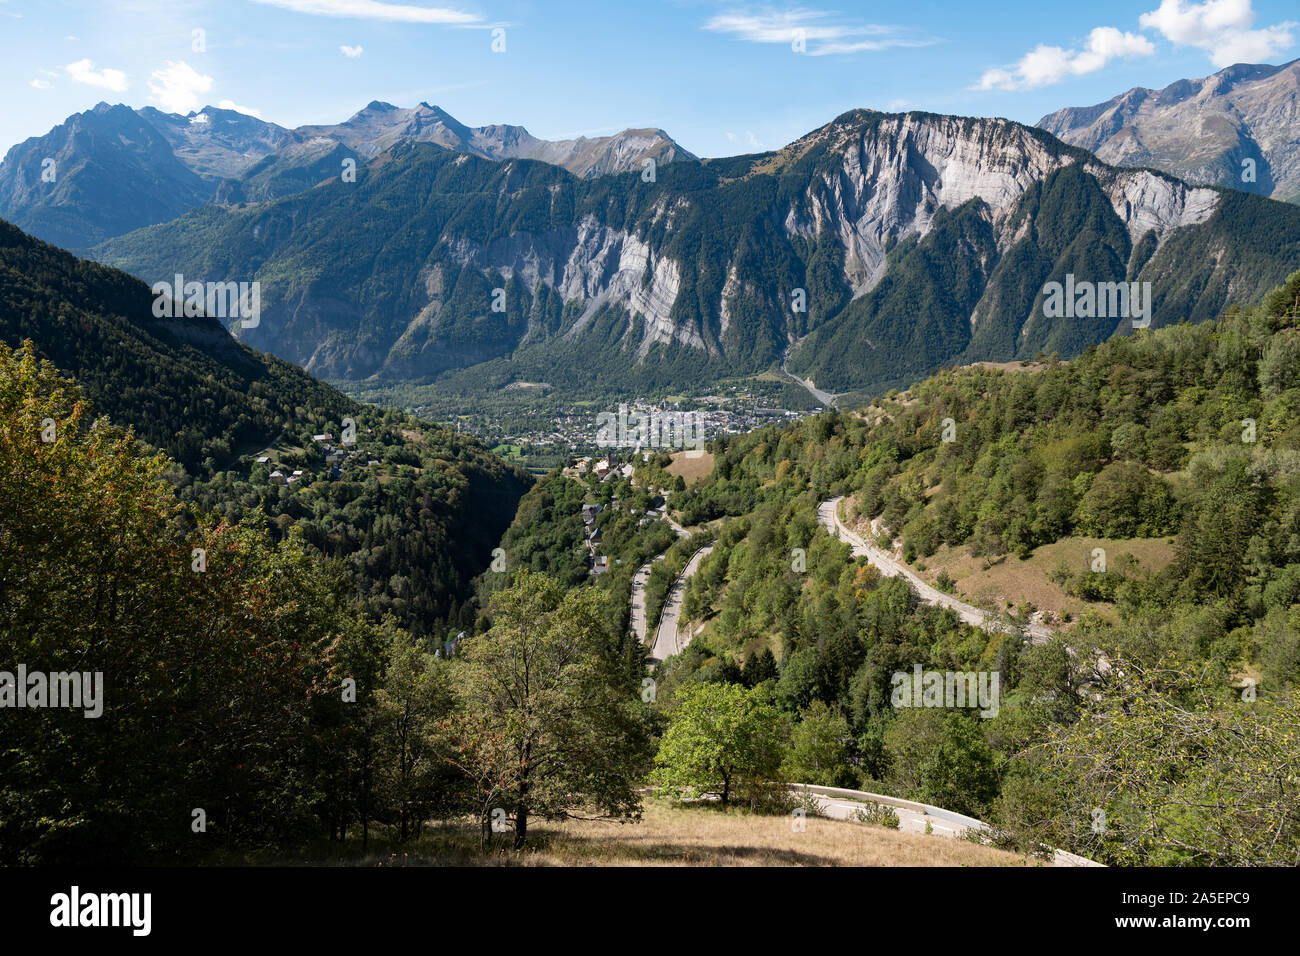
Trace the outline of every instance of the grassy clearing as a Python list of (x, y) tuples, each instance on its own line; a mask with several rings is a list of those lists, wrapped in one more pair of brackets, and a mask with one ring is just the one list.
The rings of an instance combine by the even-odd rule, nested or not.
[(669, 474), (683, 477), (684, 481), (689, 485), (711, 474), (714, 463), (714, 457), (712, 453), (706, 452), (694, 457), (686, 451), (672, 453), (670, 464), (664, 469)]
[(520, 445), (516, 444), (498, 444), (491, 449), (492, 453), (511, 461), (517, 461), (522, 460), (522, 449)]
[(651, 799), (640, 823), (574, 821), (529, 823), (529, 847), (517, 853), (509, 848), (510, 833), (495, 835), (498, 844), (480, 852), (475, 826), (445, 824), (427, 830), (420, 840), (393, 847), (372, 836), (370, 852), (361, 854), (359, 837), (343, 845), (317, 844), (306, 858), (289, 862), (325, 865), (410, 866), (906, 866), (1036, 866), (1041, 861), (951, 838), (902, 833), (865, 824), (808, 817), (805, 832), (795, 832), (788, 815), (764, 816), (710, 804), (683, 806)]
[(1142, 568), (1158, 572), (1174, 559), (1174, 546), (1168, 538), (1108, 539), (1085, 537), (1070, 537), (1038, 548), (1026, 561), (1010, 554), (985, 568), (984, 558), (971, 557), (965, 547), (944, 546), (923, 561), (925, 569), (920, 576), (933, 583), (942, 570), (955, 581), (960, 596), (986, 607), (1005, 608), (1008, 601), (1017, 605), (1026, 601), (1058, 617), (1066, 610), (1076, 619), (1090, 608), (1106, 618), (1114, 617), (1112, 605), (1084, 601), (1066, 594), (1062, 588), (1048, 576), (1062, 561), (1074, 571), (1087, 571), (1092, 550), (1099, 547), (1106, 551), (1107, 559), (1112, 565), (1124, 554), (1131, 554)]

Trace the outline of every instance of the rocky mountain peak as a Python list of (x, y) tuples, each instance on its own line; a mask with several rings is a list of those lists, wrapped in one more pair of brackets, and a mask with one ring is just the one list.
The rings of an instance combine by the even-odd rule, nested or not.
[(1095, 153), (1099, 158), (1115, 165), (1155, 167), (1190, 182), (1219, 185), (1290, 201), (1300, 201), (1300, 59), (1284, 64), (1236, 64), (1204, 78), (1180, 80), (1158, 91), (1137, 88), (1093, 106), (1064, 108), (1044, 116), (1037, 124), (1065, 141)]

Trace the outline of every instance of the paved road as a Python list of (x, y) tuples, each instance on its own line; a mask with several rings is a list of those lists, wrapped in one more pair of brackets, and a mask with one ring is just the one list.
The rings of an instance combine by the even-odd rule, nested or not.
[[(934, 806), (866, 792), (791, 783), (791, 789), (808, 791), (813, 794), (819, 806), (819, 814), (832, 819), (850, 820), (856, 810), (865, 809), (872, 804), (892, 807), (899, 819), (899, 832), (925, 834), (928, 823), (931, 835), (953, 838), (962, 837), (970, 830), (988, 831), (989, 825), (974, 818)], [(1059, 850), (1053, 850), (1053, 865), (1061, 866), (1100, 867), (1104, 865), (1080, 856)]]
[[(645, 590), (654, 563), (664, 560), (665, 552), (653, 557), (651, 562), (640, 567), (634, 575), (631, 590), (631, 626), (639, 642), (646, 643), (648, 626), (645, 602)], [(665, 507), (664, 518), (679, 537), (687, 537), (690, 533), (670, 516)]]
[(682, 636), (679, 631), (679, 625), (685, 588), (689, 580), (697, 571), (701, 562), (714, 549), (711, 544), (702, 548), (692, 556), (668, 593), (662, 610), (651, 653), (651, 660), (660, 661), (683, 651)]
[(650, 562), (640, 567), (633, 576), (631, 588), (631, 627), (639, 642), (644, 643), (647, 635), (646, 598), (646, 586), (654, 563), (663, 560), (664, 555), (660, 554)]
[[(866, 557), (870, 563), (888, 577), (903, 576), (924, 603), (952, 609), (965, 622), (985, 630), (1005, 631), (1010, 629), (990, 613), (960, 600), (935, 588), (915, 574), (911, 569), (888, 553), (869, 544), (843, 524), (839, 514), (840, 496), (822, 502), (818, 508), (818, 520), (832, 535), (850, 544), (854, 556)], [(1053, 630), (1043, 625), (1030, 624), (1025, 631), (1033, 642), (1048, 641), (1054, 634)]]
[(891, 804), (899, 819), (899, 832), (925, 834), (927, 821), (931, 827), (931, 834), (955, 838), (965, 833), (971, 826), (955, 819), (956, 815), (942, 817), (882, 799), (878, 801), (819, 793), (815, 796), (820, 806), (820, 815), (833, 819), (850, 820), (856, 810), (868, 809), (870, 803)]

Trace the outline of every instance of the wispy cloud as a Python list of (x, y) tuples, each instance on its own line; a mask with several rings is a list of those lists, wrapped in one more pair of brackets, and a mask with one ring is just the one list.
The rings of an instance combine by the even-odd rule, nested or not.
[(363, 47), (359, 44), (355, 46), (341, 45), (339, 49), (347, 58), (359, 58), (363, 52)]
[(1224, 67), (1240, 62), (1257, 62), (1269, 59), (1290, 48), (1295, 41), (1291, 31), (1297, 24), (1285, 22), (1259, 29), (1252, 28), (1256, 17), (1251, 0), (1207, 0), (1201, 3), (1187, 3), (1182, 0), (1163, 0), (1158, 8), (1139, 17), (1142, 28), (1156, 30), (1174, 44), (1195, 47), (1206, 51), (1215, 66)]
[(119, 70), (107, 68), (98, 71), (94, 69), (94, 63), (89, 59), (83, 59), (67, 65), (65, 69), (68, 76), (75, 82), (85, 85), (108, 89), (114, 92), (123, 92), (127, 89), (129, 84), (125, 73)]
[(281, 8), (299, 13), (342, 18), (352, 18), (414, 23), (461, 25), (479, 24), (482, 20), (478, 15), (450, 8), (430, 7), (407, 4), (378, 2), (380, 0), (252, 0), (257, 3)]
[(48, 81), (37, 78), (29, 81), (29, 85), (35, 89), (46, 90), (51, 88), (52, 84)]
[(149, 82), (152, 99), (168, 112), (186, 114), (201, 107), (200, 94), (206, 94), (212, 89), (213, 81), (211, 77), (201, 74), (184, 61), (167, 61), (162, 68), (153, 72)]
[(760, 12), (745, 10), (735, 10), (713, 16), (702, 26), (705, 30), (728, 35), (745, 42), (788, 45), (793, 50), (813, 56), (840, 55), (898, 47), (916, 47), (930, 45), (938, 41), (934, 38), (910, 35), (900, 27), (843, 20), (828, 12), (805, 7), (782, 11), (765, 10)]
[(1023, 57), (1014, 67), (989, 69), (972, 89), (983, 90), (1001, 89), (1006, 90), (1032, 89), (1056, 83), (1068, 76), (1088, 74), (1101, 69), (1114, 59), (1154, 55), (1155, 49), (1150, 40), (1140, 34), (1123, 32), (1112, 26), (1093, 28), (1083, 49), (1065, 49), (1058, 46), (1040, 45)]

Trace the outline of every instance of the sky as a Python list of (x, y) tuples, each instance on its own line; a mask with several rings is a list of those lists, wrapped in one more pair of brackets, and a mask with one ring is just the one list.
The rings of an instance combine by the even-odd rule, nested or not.
[(998, 117), (1033, 123), (1056, 108), (1095, 104), (1138, 85), (1157, 89), (1181, 78), (1205, 76), (1235, 62), (1284, 63), (1300, 55), (1300, 7), (1292, 0), (1101, 0), (1067, 4), (1054, 0), (913, 0), (889, 3), (836, 0), (768, 4), (686, 0), (51, 0), (0, 0), (0, 152), (102, 101), (188, 114), (209, 105), (240, 109), (284, 126), (341, 122), (374, 99), (408, 107), (423, 101), (440, 106), (465, 124), (515, 123), (546, 139), (606, 135), (628, 127), (661, 128), (697, 156), (724, 156), (778, 148), (855, 107)]

